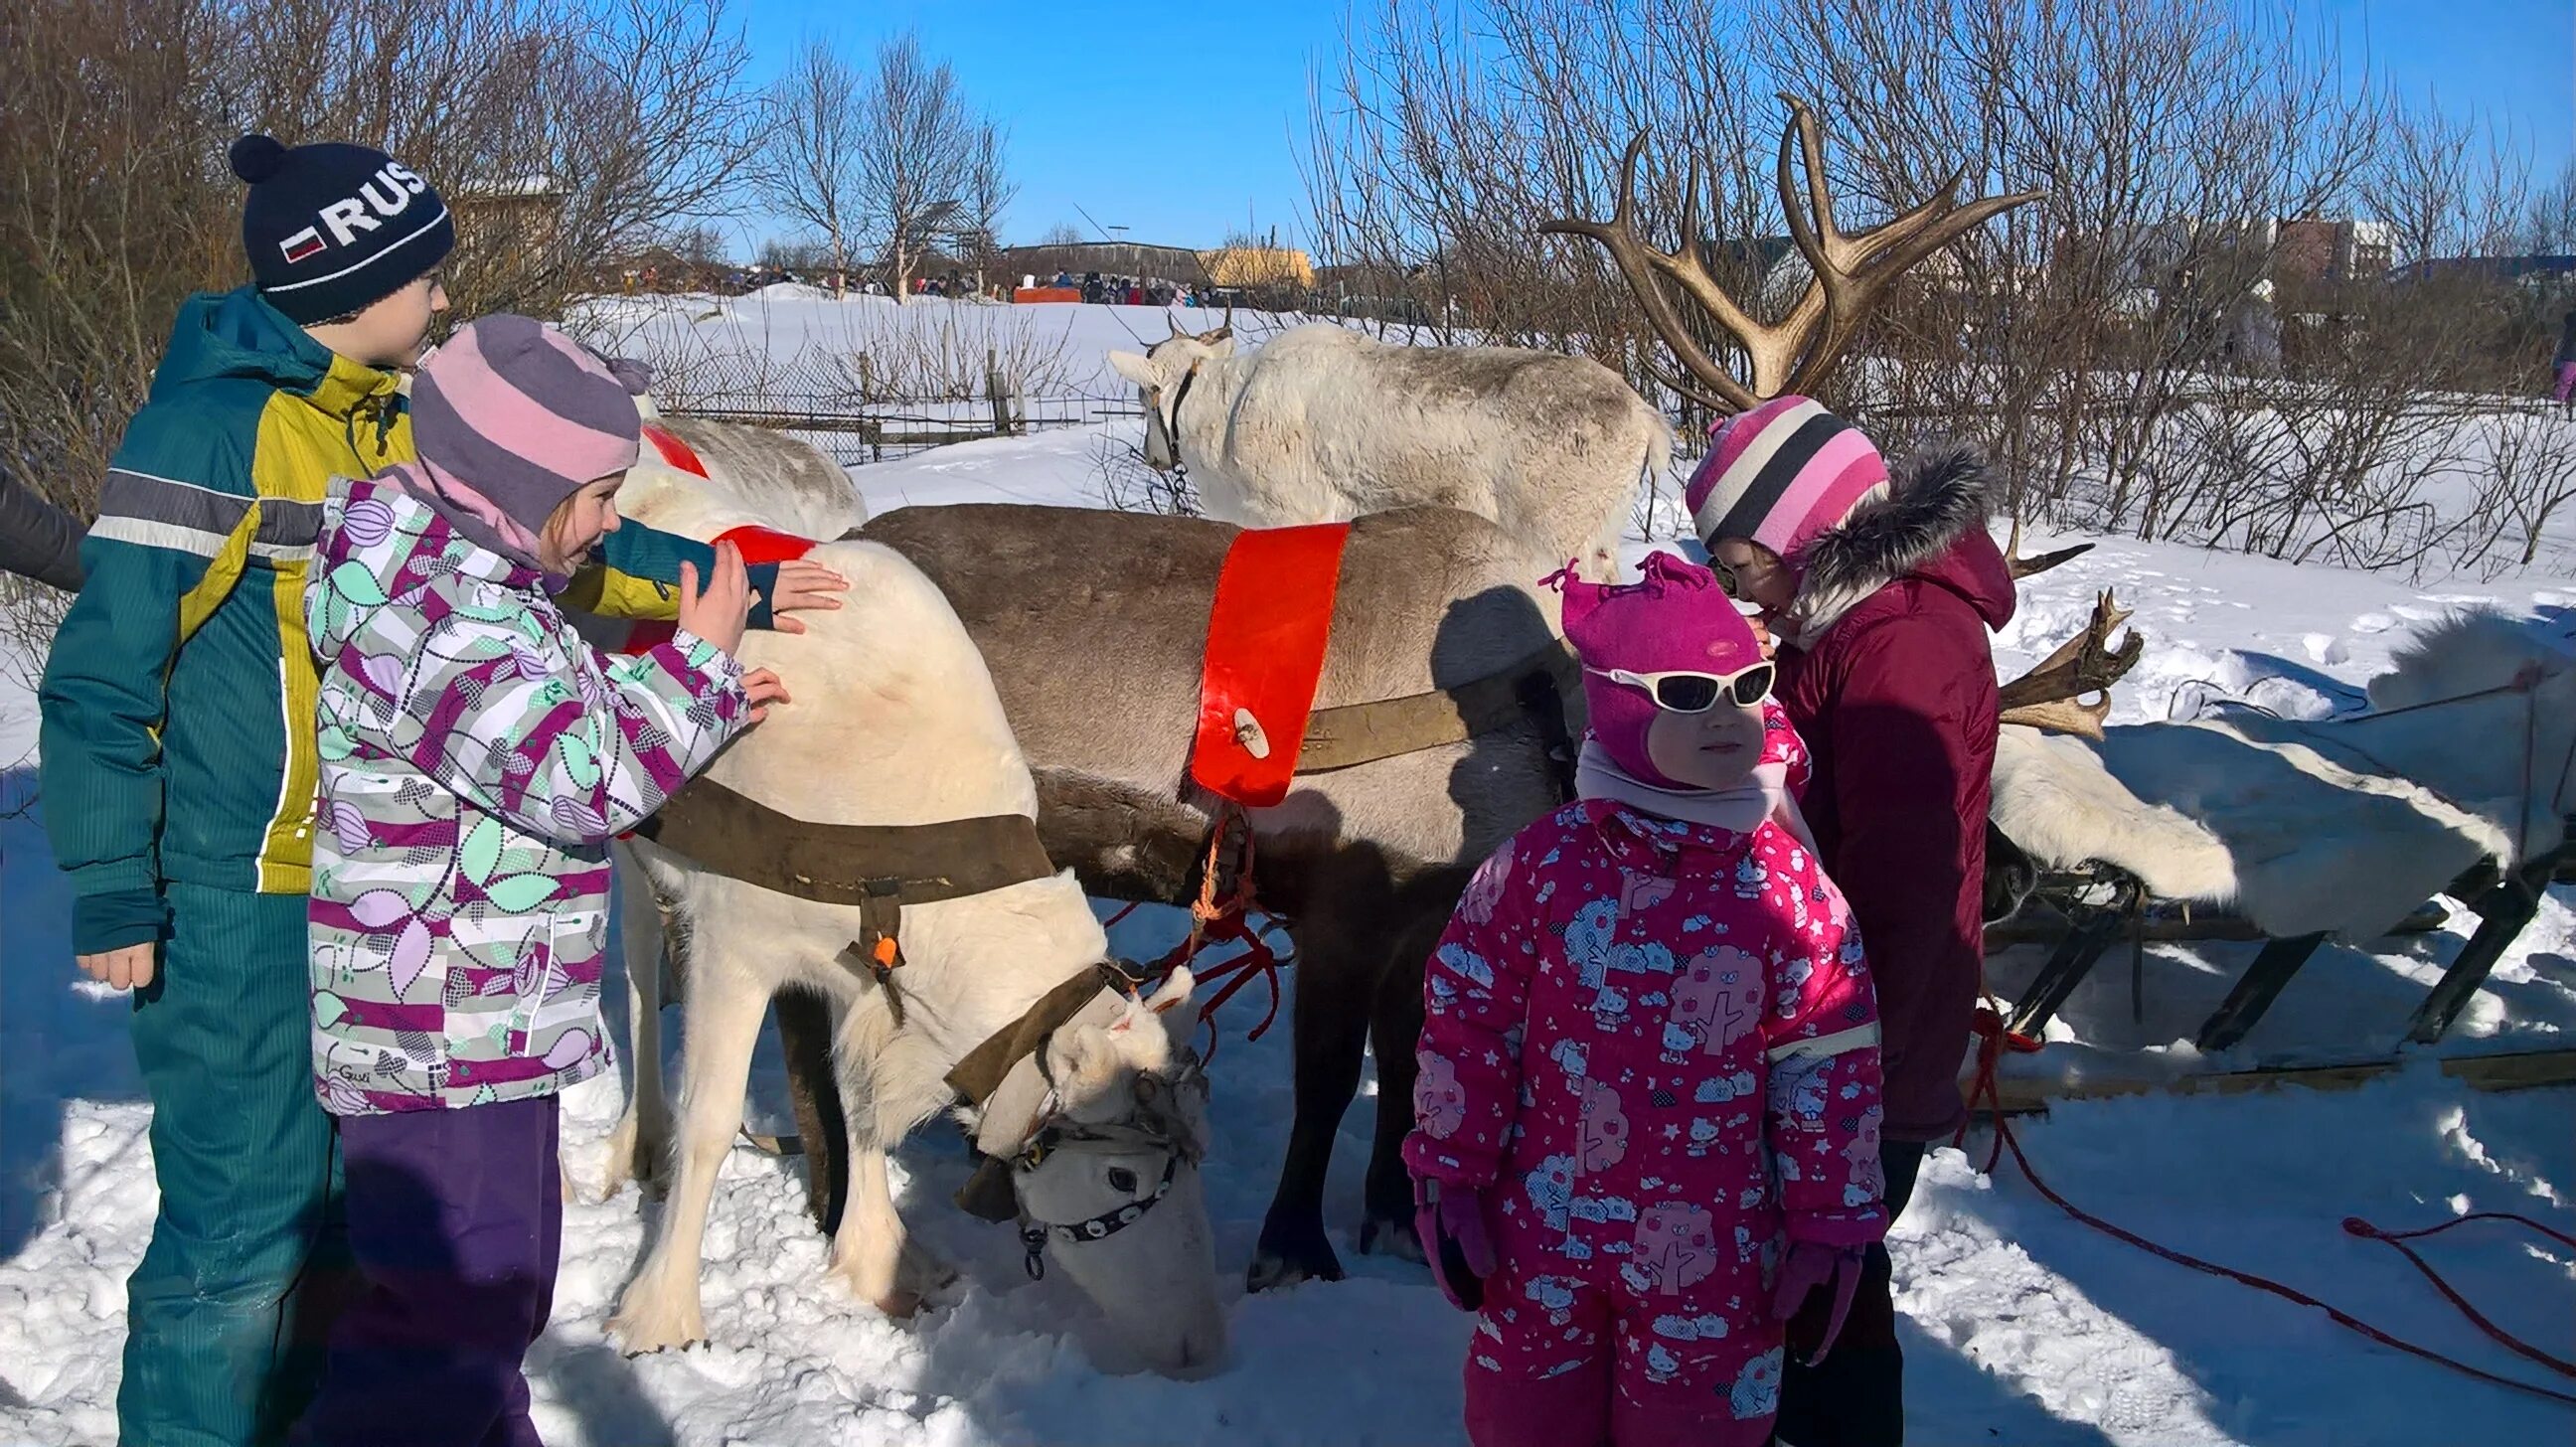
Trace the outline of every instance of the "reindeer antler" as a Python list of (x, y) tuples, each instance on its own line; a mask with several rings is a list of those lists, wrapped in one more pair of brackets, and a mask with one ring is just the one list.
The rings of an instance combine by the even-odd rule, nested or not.
[[(2043, 193), (2031, 191), (1958, 203), (1955, 195), (1967, 171), (1964, 163), (1933, 196), (1879, 226), (1847, 234), (1835, 222), (1825, 179), (1818, 121), (1803, 99), (1781, 94), (1792, 114), (1781, 140), (1777, 181), (1791, 237), (1810, 265), (1811, 279), (1797, 303), (1776, 323), (1756, 321), (1709, 274), (1704, 238), (1698, 234), (1695, 178), (1682, 217), (1685, 233), (1680, 250), (1666, 253), (1641, 240), (1634, 226), (1634, 176), (1647, 136), (1640, 131), (1622, 157), (1619, 197), (1609, 222), (1566, 217), (1541, 223), (1538, 232), (1588, 237), (1603, 245), (1619, 268), (1655, 331), (1697, 386), (1659, 371), (1665, 381), (1696, 402), (1720, 411), (1745, 410), (1772, 396), (1809, 391), (1836, 363), (1873, 305), (1896, 277), (1970, 229)], [(1750, 361), (1750, 386), (1738, 380), (1698, 342), (1664, 287), (1667, 280), (1742, 347)], [(1792, 172), (1802, 151), (1807, 176), (1803, 212)]]
[[(2110, 707), (2109, 689), (2132, 668), (2143, 650), (2143, 639), (2133, 631), (2114, 649), (2109, 636), (2132, 616), (2132, 611), (2118, 608), (2112, 589), (2100, 593), (2086, 630), (2065, 643), (2025, 675), (2001, 687), (1998, 695), (1999, 721), (2099, 739)], [(2087, 695), (2099, 695), (2091, 702), (2081, 702)]]
[(2013, 520), (2006, 552), (2006, 560), (2012, 577), (2016, 582), (2057, 567), (2092, 550), (2097, 544), (2089, 542), (2074, 545), (2032, 558), (2024, 558), (2020, 551), (2022, 524), (2018, 516)]

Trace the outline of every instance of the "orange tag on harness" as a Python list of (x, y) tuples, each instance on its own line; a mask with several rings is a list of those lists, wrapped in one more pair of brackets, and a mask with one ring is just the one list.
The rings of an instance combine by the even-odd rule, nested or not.
[(1240, 531), (1230, 548), (1218, 582), (1206, 645), (1200, 714), (1191, 760), (1191, 778), (1208, 791), (1250, 807), (1274, 806), (1287, 796), (1324, 664), (1348, 523)]
[[(733, 542), (747, 566), (776, 563), (804, 557), (817, 544), (812, 540), (757, 526), (746, 526), (731, 529), (718, 536), (717, 542)], [(637, 656), (673, 639), (678, 628), (674, 620), (638, 620), (631, 625), (628, 638), (618, 651)], [(674, 438), (673, 445), (686, 448)], [(648, 436), (656, 430), (648, 428)]]

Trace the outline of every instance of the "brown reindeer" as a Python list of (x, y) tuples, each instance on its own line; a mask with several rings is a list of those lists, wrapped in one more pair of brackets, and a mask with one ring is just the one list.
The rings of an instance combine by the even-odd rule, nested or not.
[[(1184, 905), (1194, 899), (1214, 804), (1187, 783), (1205, 639), (1219, 571), (1236, 528), (1208, 521), (1073, 509), (991, 505), (902, 509), (872, 521), (860, 535), (899, 550), (943, 590), (983, 654), (1038, 783), (1042, 842), (1096, 896)], [(1304, 777), (1282, 804), (1253, 812), (1260, 907), (1288, 918), (1295, 943), (1296, 1110), (1288, 1154), (1249, 1278), (1255, 1288), (1341, 1273), (1323, 1226), (1322, 1195), (1334, 1137), (1358, 1086), (1365, 1045), (1377, 1048), (1381, 1103), (1359, 1244), (1413, 1255), (1411, 1190), (1396, 1149), (1408, 1126), (1423, 963), (1473, 864), (1560, 800), (1547, 743), (1561, 718), (1528, 713), (1456, 742)], [(1555, 596), (1535, 586), (1545, 570), (1484, 518), (1447, 509), (1415, 509), (1358, 519), (1345, 552), (1317, 708), (1412, 696), (1510, 673), (1553, 642)]]

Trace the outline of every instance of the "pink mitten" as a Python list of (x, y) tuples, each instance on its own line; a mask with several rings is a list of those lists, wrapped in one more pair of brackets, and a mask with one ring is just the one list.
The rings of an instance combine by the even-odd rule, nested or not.
[(1423, 1179), (1416, 1182), (1417, 1206), (1416, 1227), (1435, 1281), (1447, 1299), (1460, 1310), (1480, 1310), (1483, 1280), (1494, 1272), (1498, 1261), (1485, 1220), (1481, 1193), (1455, 1188), (1445, 1191), (1437, 1180)]
[(1830, 1282), (1834, 1293), (1830, 1313), (1807, 1365), (1820, 1365), (1836, 1340), (1853, 1301), (1864, 1268), (1865, 1252), (1859, 1247), (1837, 1247), (1814, 1242), (1792, 1241), (1777, 1273), (1773, 1307), (1775, 1318), (1786, 1322), (1798, 1314), (1812, 1292)]

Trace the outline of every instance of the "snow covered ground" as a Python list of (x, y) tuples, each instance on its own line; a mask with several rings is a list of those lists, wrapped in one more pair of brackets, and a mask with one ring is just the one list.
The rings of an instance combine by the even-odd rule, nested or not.
[[(803, 1218), (799, 1165), (738, 1148), (729, 1159), (708, 1234), (707, 1323), (715, 1346), (631, 1360), (605, 1345), (601, 1325), (638, 1261), (654, 1207), (629, 1190), (569, 1209), (555, 1322), (531, 1360), (540, 1424), (556, 1444), (1455, 1443), (1465, 1318), (1448, 1311), (1419, 1268), (1358, 1256), (1351, 1229), (1368, 1142), (1367, 1100), (1345, 1123), (1328, 1204), (1351, 1280), (1255, 1297), (1230, 1287), (1233, 1357), (1212, 1380), (1184, 1384), (1130, 1373), (1060, 1276), (1032, 1284), (1008, 1230), (980, 1224), (947, 1203), (967, 1166), (952, 1133), (919, 1136), (898, 1158), (898, 1190), (917, 1232), (964, 1269), (963, 1281), (917, 1321), (889, 1322), (822, 1281), (823, 1246)], [(1995, 1180), (1943, 1149), (1894, 1234), (1909, 1363), (1910, 1441), (2092, 1447), (2094, 1444), (2245, 1444), (2246, 1447), (2563, 1443), (2576, 1438), (2576, 1409), (2483, 1386), (2372, 1345), (2315, 1313), (2182, 1269), (2096, 1234), (2045, 1202), (2009, 1168)], [(2440, 1052), (2430, 1052), (2401, 1073), (2340, 1093), (2286, 1090), (2231, 1098), (2160, 1096), (2066, 1105), (2017, 1129), (2050, 1184), (2088, 1208), (2174, 1247), (2299, 1286), (2400, 1335), (2523, 1379), (2566, 1387), (2477, 1335), (2388, 1248), (2345, 1236), (2348, 1214), (2393, 1228), (2510, 1209), (2576, 1230), (2576, 1091), (2485, 1096), (2442, 1077), (2429, 1055), (2571, 1046), (2576, 1031), (2576, 891), (2558, 890)], [(123, 1282), (142, 1249), (154, 1209), (144, 1106), (122, 1026), (125, 1007), (108, 992), (78, 983), (68, 957), (67, 900), (35, 819), (0, 817), (0, 1447), (112, 1440)], [(2407, 628), (2460, 606), (2506, 606), (2576, 640), (2576, 581), (2530, 578), (2434, 586), (2118, 541), (2027, 586), (2023, 613), (1998, 641), (2008, 675), (2081, 626), (2095, 588), (2115, 584), (2148, 639), (2147, 658), (2118, 692), (2120, 721), (2165, 716), (2207, 690), (2290, 712), (2349, 707)], [(2108, 965), (2073, 999), (2047, 1051), (2015, 1068), (2047, 1073), (2353, 1059), (2392, 1052), (2408, 1011), (2466, 939), (2463, 926), (2404, 943), (2326, 949), (2243, 1044), (2223, 1060), (2193, 1059), (2188, 1038), (2256, 948), (2227, 944), (2151, 946), (2143, 1023), (2132, 1024), (2126, 970)], [(1232, 1282), (1248, 1259), (1280, 1158), (1292, 1103), (1286, 1024), (1257, 1044), (1245, 1041), (1264, 1004), (1256, 986), (1222, 1016), (1208, 1202)], [(1095, 449), (1133, 422), (946, 448), (855, 474), (880, 512), (907, 503), (1028, 500), (1098, 505)], [(2475, 1225), (2429, 1243), (2425, 1253), (2498, 1323), (2560, 1356), (2576, 1354), (2576, 1258)], [(620, 1088), (592, 1081), (567, 1098), (567, 1151), (577, 1180), (595, 1179)], [(23, 694), (0, 687), (0, 762), (25, 758), (34, 710)], [(1179, 929), (1173, 912), (1141, 910), (1112, 936), (1135, 955), (1156, 953)], [(756, 1074), (752, 1116), (786, 1129), (773, 1056)], [(1073, 317), (1084, 347), (1129, 344), (1101, 317)], [(2008, 996), (2037, 963), (2030, 950), (1994, 962)], [(7, 800), (25, 797), (27, 776), (10, 776)]]

